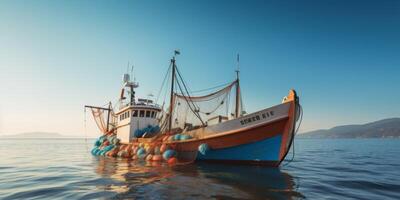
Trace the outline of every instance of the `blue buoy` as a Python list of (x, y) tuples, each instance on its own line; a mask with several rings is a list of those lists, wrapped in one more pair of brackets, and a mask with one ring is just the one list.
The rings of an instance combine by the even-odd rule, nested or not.
[(106, 146), (102, 151), (105, 153), (109, 151), (114, 148), (114, 145), (108, 145), (110, 146)]
[(176, 151), (174, 150), (168, 149), (170, 150), (166, 150), (163, 154), (163, 158), (166, 160), (167, 160), (172, 157), (174, 157), (176, 155)]
[(103, 152), (99, 149), (98, 148), (95, 152), (95, 155), (100, 155), (101, 152)]
[(180, 140), (187, 140), (193, 138), (189, 135), (181, 135), (180, 138)]
[(203, 155), (207, 155), (205, 154), (209, 151), (209, 147), (208, 144), (204, 143), (203, 142), (200, 146), (199, 144), (198, 151)]
[(92, 149), (91, 152), (92, 155), (96, 155), (96, 151), (100, 150), (96, 147)]
[(176, 134), (175, 136), (174, 134), (173, 140), (175, 141), (179, 141), (181, 136), (181, 134)]
[(143, 155), (147, 152), (146, 151), (143, 147), (140, 147), (137, 152), (137, 154), (138, 156)]
[(99, 139), (100, 143), (102, 144), (106, 138), (105, 137), (107, 136), (104, 135), (102, 136), (100, 136)]

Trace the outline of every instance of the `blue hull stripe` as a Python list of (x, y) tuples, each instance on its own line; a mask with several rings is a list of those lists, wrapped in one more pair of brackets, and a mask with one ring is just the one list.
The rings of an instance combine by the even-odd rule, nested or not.
[(223, 149), (214, 150), (210, 150), (204, 155), (198, 152), (197, 160), (245, 160), (268, 161), (279, 161), (279, 153), (282, 137), (280, 133), (279, 135), (260, 141), (252, 143), (237, 146)]

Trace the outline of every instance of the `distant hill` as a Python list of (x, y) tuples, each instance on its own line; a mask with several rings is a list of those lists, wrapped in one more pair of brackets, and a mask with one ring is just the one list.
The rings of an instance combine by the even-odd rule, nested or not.
[(6, 135), (0, 136), (2, 138), (59, 138), (66, 137), (58, 133), (46, 132), (28, 132), (26, 133), (22, 133), (10, 135)]
[(296, 135), (300, 138), (400, 138), (400, 118), (390, 118), (360, 125), (350, 125), (338, 126), (330, 129), (318, 130)]

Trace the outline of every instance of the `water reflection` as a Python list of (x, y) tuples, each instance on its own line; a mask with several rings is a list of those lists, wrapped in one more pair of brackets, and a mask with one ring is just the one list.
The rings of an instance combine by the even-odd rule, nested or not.
[(291, 175), (276, 168), (272, 168), (252, 166), (224, 165), (219, 164), (199, 163), (171, 167), (167, 165), (155, 162), (148, 163), (114, 158), (94, 158), (95, 170), (103, 179), (111, 179), (112, 181), (105, 185), (100, 186), (99, 190), (114, 192), (110, 198), (122, 199), (133, 198), (160, 199), (196, 199), (200, 198), (229, 199), (294, 199), (305, 198), (302, 194), (297, 191), (296, 187), (295, 180)]

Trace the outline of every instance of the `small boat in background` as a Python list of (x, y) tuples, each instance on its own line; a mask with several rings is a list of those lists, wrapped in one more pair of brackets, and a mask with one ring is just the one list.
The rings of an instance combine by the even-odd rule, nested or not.
[[(224, 85), (199, 92), (208, 92), (202, 95), (196, 95), (188, 87), (176, 64), (176, 56), (180, 54), (176, 50), (161, 88), (160, 94), (165, 90), (162, 106), (156, 103), (159, 99), (159, 95), (156, 102), (150, 99), (135, 99), (135, 89), (140, 85), (136, 82), (130, 80), (130, 74), (124, 74), (124, 84), (114, 112), (111, 102), (108, 107), (84, 106), (90, 108), (97, 124), (103, 134), (97, 141), (92, 151), (93, 155), (101, 155), (145, 160), (151, 162), (160, 162), (165, 161), (171, 164), (188, 163), (196, 161), (203, 161), (240, 164), (251, 164), (277, 166), (284, 160), (292, 145), (297, 128), (297, 122), (302, 111), (297, 94), (294, 90), (290, 90), (288, 95), (284, 97), (282, 103), (259, 111), (247, 114), (243, 107), (239, 81), (239, 70), (236, 71), (236, 80)], [(166, 101), (170, 104), (164, 109)], [(234, 93), (234, 98), (231, 98), (231, 93)], [(103, 116), (106, 110), (108, 116)]]

